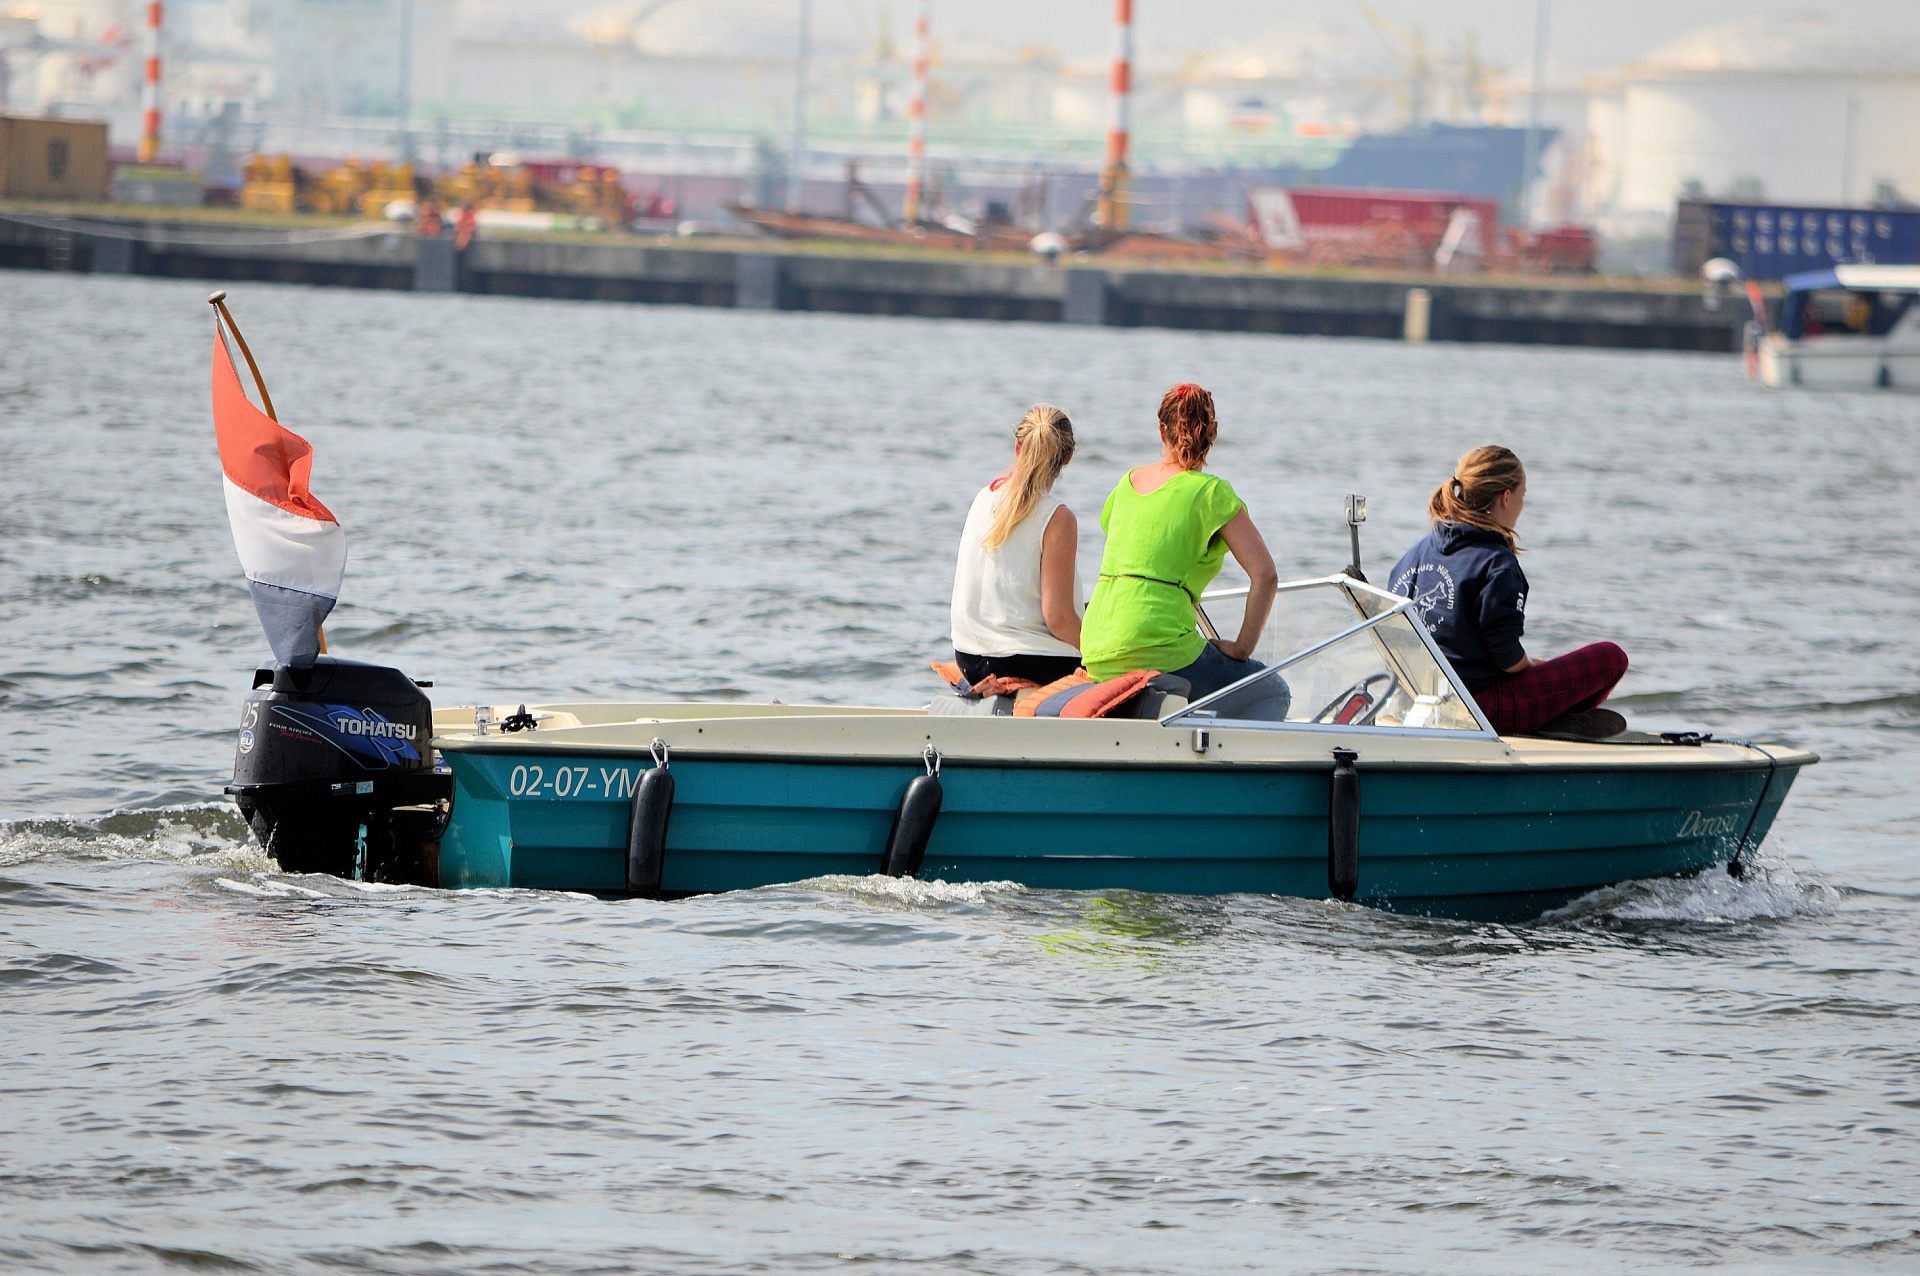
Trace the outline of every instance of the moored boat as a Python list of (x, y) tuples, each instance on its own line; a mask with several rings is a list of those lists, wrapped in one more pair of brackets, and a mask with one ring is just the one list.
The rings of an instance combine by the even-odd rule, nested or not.
[(1756, 366), (1757, 376), (1766, 386), (1832, 389), (1889, 389), (1920, 393), (1920, 266), (1840, 265), (1830, 269), (1787, 276), (1779, 326), (1759, 339)]

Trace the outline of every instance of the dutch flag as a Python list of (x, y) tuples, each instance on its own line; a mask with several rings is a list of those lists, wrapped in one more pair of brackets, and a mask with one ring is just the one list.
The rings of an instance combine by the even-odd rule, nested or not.
[(231, 529), (256, 609), (278, 664), (295, 668), (311, 668), (321, 647), (321, 625), (339, 596), (346, 559), (345, 535), (335, 516), (308, 491), (313, 452), (308, 442), (256, 408), (246, 396), (217, 323), (212, 369), (212, 405)]

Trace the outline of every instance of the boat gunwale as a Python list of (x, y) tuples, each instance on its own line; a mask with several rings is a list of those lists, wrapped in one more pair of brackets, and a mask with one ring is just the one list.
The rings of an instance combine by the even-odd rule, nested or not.
[[(942, 753), (941, 769), (1012, 769), (1112, 771), (1217, 770), (1280, 772), (1328, 772), (1332, 758), (1273, 759), (1257, 760), (1208, 759), (1122, 760), (970, 757)], [(1526, 761), (1513, 757), (1462, 759), (1380, 759), (1362, 764), (1364, 773), (1499, 770), (1514, 772), (1536, 771), (1562, 775), (1673, 772), (1668, 750), (1697, 749), (1691, 745), (1629, 746), (1596, 743), (1603, 748), (1661, 749), (1663, 757), (1600, 763), (1598, 758)], [(686, 761), (721, 761), (813, 766), (858, 765), (921, 767), (922, 758), (891, 753), (788, 754), (727, 749), (707, 751), (694, 746), (674, 745), (673, 755)], [(438, 752), (526, 756), (559, 752), (640, 757), (652, 761), (647, 744), (620, 745), (487, 739), (487, 744), (475, 748), (478, 738), (463, 739), (461, 747), (445, 748), (437, 736), (431, 743)], [(1681, 764), (1689, 771), (1764, 771), (1770, 767), (1766, 757), (1689, 760)], [(1801, 768), (1818, 763), (1818, 754), (1792, 749), (1770, 765)]]
[[(1326, 722), (1285, 721), (1281, 722), (1217, 718), (1209, 716), (1196, 720), (1106, 718), (1067, 720), (1111, 726), (1152, 726), (1182, 730), (1190, 727), (1212, 731), (1246, 731), (1275, 734), (1332, 735), (1390, 740), (1413, 739), (1460, 743), (1504, 742), (1504, 737), (1472, 729), (1339, 724)], [(788, 722), (811, 715), (803, 713), (700, 718), (689, 717), (633, 719), (547, 728), (548, 733), (721, 723), (730, 726), (744, 722)], [(949, 722), (957, 719), (917, 711), (881, 709), (870, 713), (848, 712), (820, 715), (838, 723), (861, 718), (889, 721), (904, 719)], [(507, 736), (457, 731), (433, 735), (432, 740), (507, 741)], [(975, 721), (1020, 722), (1020, 718), (999, 714), (978, 716)], [(1043, 724), (1051, 720), (1036, 718), (1024, 720)], [(536, 704), (535, 709), (557, 707)]]

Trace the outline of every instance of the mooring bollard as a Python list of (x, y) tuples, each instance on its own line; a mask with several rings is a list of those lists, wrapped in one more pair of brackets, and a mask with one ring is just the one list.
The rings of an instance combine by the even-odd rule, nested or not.
[(1430, 338), (1432, 299), (1430, 291), (1425, 288), (1410, 288), (1406, 293), (1404, 306), (1403, 333), (1404, 340), (1410, 343), (1427, 343)]

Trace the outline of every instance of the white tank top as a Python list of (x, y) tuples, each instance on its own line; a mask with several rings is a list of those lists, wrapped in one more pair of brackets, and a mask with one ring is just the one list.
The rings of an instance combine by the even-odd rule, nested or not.
[[(1050, 494), (1042, 495), (1034, 508), (997, 549), (988, 550), (983, 542), (1006, 484), (998, 492), (990, 485), (980, 490), (969, 510), (958, 553), (951, 612), (952, 640), (956, 650), (979, 656), (1042, 655), (1079, 655), (1076, 648), (1052, 636), (1041, 607), (1040, 582), (1042, 541), (1046, 527), (1061, 502)], [(1077, 575), (1072, 590), (1077, 610), (1079, 593)]]

